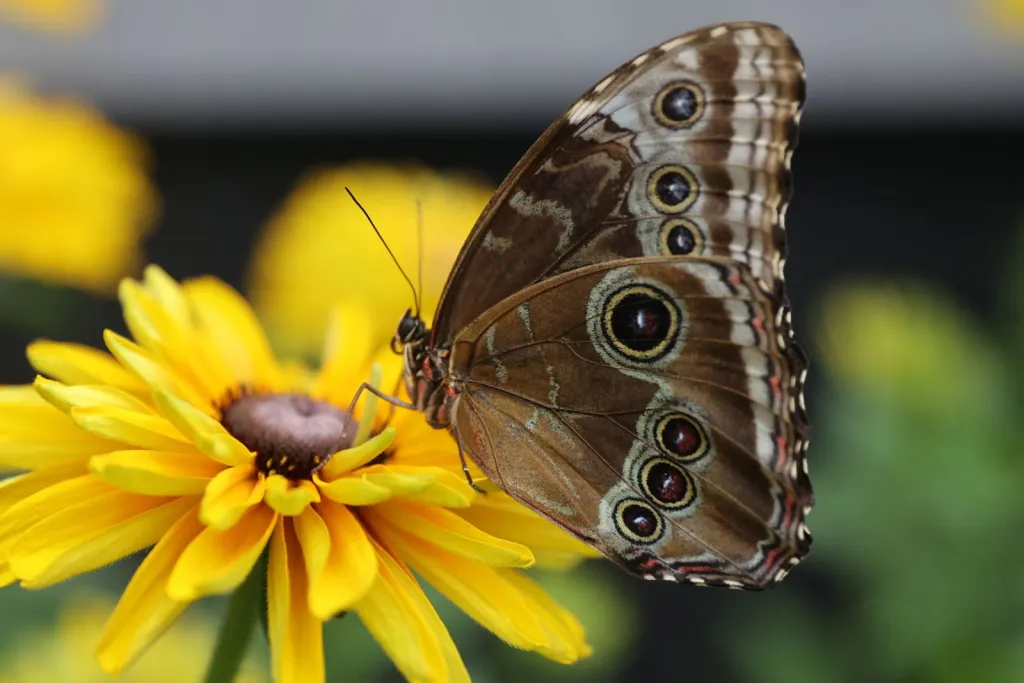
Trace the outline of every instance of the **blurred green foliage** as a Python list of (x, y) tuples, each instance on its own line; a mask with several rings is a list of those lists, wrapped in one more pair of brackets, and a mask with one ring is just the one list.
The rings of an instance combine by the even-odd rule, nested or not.
[(790, 590), (769, 596), (773, 627), (734, 615), (727, 635), (735, 661), (747, 680), (769, 683), (920, 682), (1018, 683), (1024, 680), (1024, 457), (1022, 382), (1024, 378), (1024, 238), (1005, 274), (996, 284), (1001, 301), (991, 329), (952, 302), (952, 298), (920, 286), (850, 285), (826, 295), (820, 311), (817, 340), (829, 386), (825, 399), (817, 404), (811, 464), (818, 502), (808, 522), (816, 537), (810, 564), (827, 571), (832, 582), (818, 590), (822, 602), (798, 601)]

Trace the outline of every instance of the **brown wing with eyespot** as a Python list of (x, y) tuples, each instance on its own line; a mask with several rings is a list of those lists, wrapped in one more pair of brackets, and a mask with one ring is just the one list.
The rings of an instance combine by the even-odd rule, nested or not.
[(435, 346), (442, 346), (485, 310), (525, 287), (558, 273), (617, 258), (647, 255), (719, 255), (747, 264), (767, 289), (780, 297), (784, 245), (783, 216), (790, 194), (789, 158), (796, 141), (799, 115), (804, 96), (804, 71), (798, 51), (783, 30), (765, 23), (735, 23), (701, 29), (663, 43), (628, 62), (592, 88), (544, 133), (509, 175), (479, 219), (451, 273), (432, 329)]
[(505, 300), (464, 331), (452, 346), (453, 429), (469, 455), (494, 482), (514, 497), (572, 531), (627, 568), (644, 576), (752, 588), (770, 586), (809, 550), (810, 540), (803, 519), (813, 500), (803, 461), (808, 429), (802, 406), (803, 357), (792, 343), (787, 316), (745, 266), (721, 258), (632, 258), (588, 267), (545, 280)]

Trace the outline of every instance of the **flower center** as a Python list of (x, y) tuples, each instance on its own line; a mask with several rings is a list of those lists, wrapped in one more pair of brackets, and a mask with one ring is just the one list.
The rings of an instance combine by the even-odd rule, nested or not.
[(256, 453), (257, 468), (265, 474), (277, 473), (294, 480), (308, 479), (326, 464), (333, 453), (351, 446), (358, 426), (347, 414), (330, 404), (297, 394), (271, 394), (267, 395), (244, 395), (236, 399), (223, 411), (221, 420), (226, 429), (248, 448)]

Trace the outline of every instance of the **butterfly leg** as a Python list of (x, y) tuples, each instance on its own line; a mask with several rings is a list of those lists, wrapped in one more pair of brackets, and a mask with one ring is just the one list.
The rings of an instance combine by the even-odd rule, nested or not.
[(401, 400), (380, 390), (367, 382), (363, 382), (359, 387), (348, 407), (347, 414), (349, 416), (353, 415), (353, 411), (364, 390), (370, 392), (391, 405), (412, 410), (416, 410), (416, 406), (410, 403)]
[(453, 433), (456, 442), (461, 464), (469, 486), (476, 491), (482, 494), (486, 494), (488, 492), (476, 485), (469, 469), (467, 460), (459, 438)]

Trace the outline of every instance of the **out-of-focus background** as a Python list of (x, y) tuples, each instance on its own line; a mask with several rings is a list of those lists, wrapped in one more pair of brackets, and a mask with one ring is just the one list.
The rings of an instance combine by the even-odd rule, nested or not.
[[(0, 0), (0, 382), (31, 380), (23, 346), (39, 335), (99, 345), (103, 327), (122, 328), (114, 294), (117, 278), (152, 260), (177, 277), (216, 274), (253, 297), (279, 348), (292, 355), (315, 358), (316, 321), (336, 291), (330, 257), (363, 238), (339, 195), (343, 180), (362, 190), (386, 235), (389, 197), (406, 192), (408, 168), (476, 179), (439, 198), (438, 220), (465, 223), (543, 129), (582, 92), (621, 62), (676, 33), (724, 20), (759, 19), (781, 24), (794, 36), (807, 62), (809, 98), (794, 164), (796, 196), (786, 219), (791, 243), (787, 272), (798, 337), (813, 359), (808, 402), (814, 430), (809, 462), (819, 503), (808, 521), (816, 539), (811, 556), (778, 588), (760, 595), (640, 582), (599, 561), (544, 581), (587, 623), (596, 655), (569, 669), (508, 649), (437, 599), (476, 681), (716, 680), (722, 682), (1014, 683), (1024, 680), (1024, 327), (1024, 3), (1019, 0), (714, 0), (478, 0), (346, 2), (339, 0)], [(73, 662), (96, 635), (98, 608), (125, 584), (132, 562), (41, 592), (0, 589), (0, 681), (73, 680), (40, 670), (40, 662)], [(327, 628), (331, 680), (385, 681), (398, 676), (355, 619), (342, 619)], [(221, 605), (212, 600), (180, 628), (181, 649), (201, 661)], [(168, 680), (192, 680), (198, 669), (174, 670), (183, 657), (154, 651)], [(400, 256), (411, 258), (416, 245), (397, 244)], [(365, 278), (396, 276), (384, 266)]]

